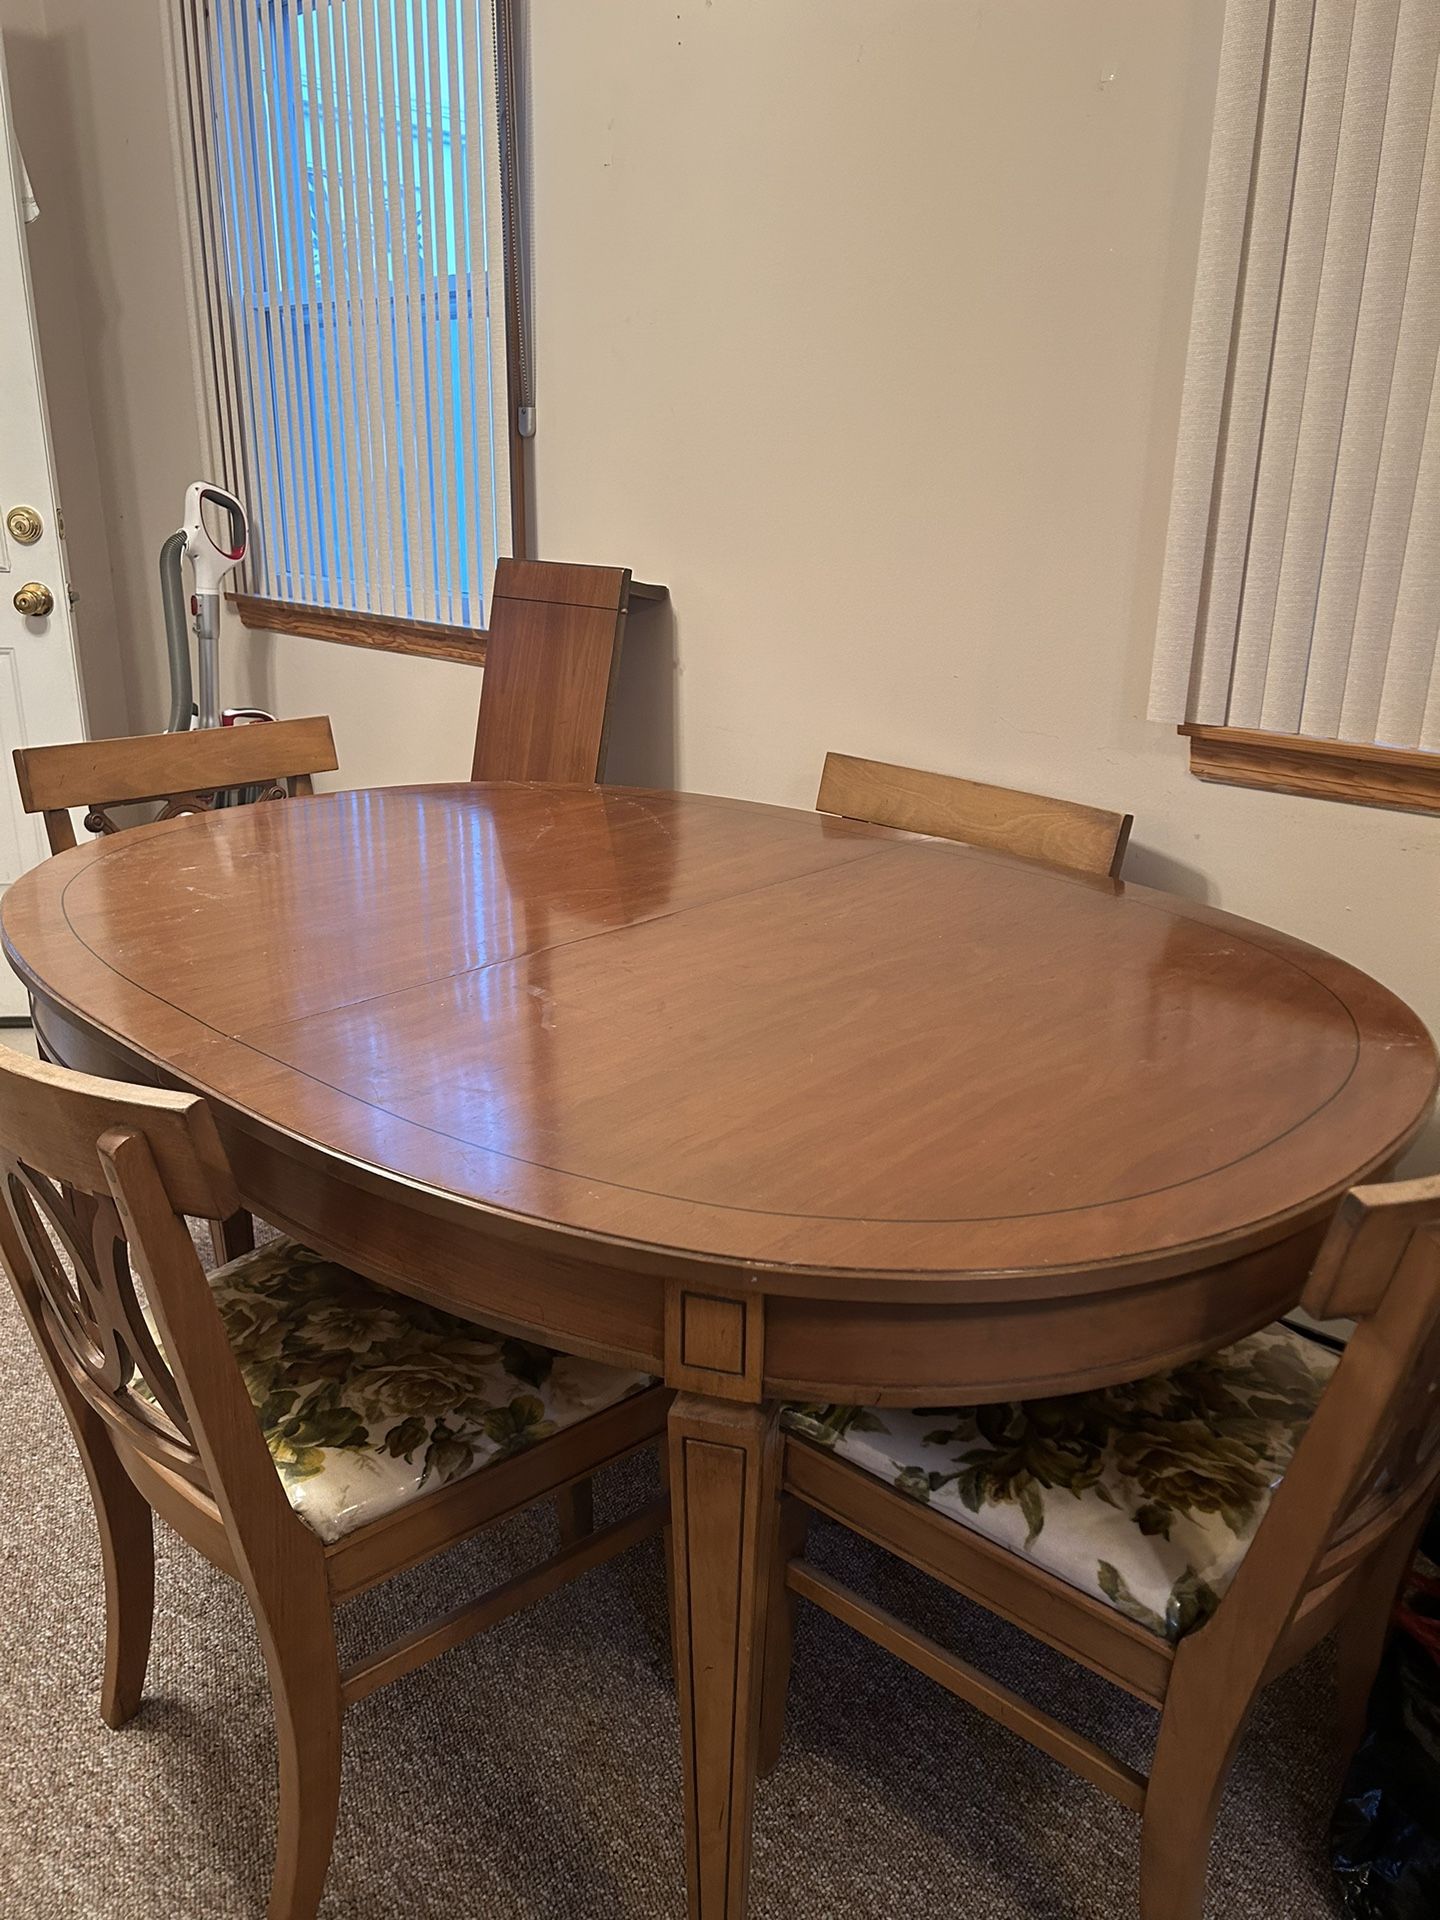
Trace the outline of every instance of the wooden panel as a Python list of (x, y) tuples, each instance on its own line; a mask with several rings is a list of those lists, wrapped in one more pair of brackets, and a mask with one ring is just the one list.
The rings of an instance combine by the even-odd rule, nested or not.
[(1440, 812), (1440, 754), (1229, 728), (1183, 725), (1177, 731), (1190, 738), (1190, 771), (1203, 780), (1386, 809), (1422, 813)]
[(623, 611), (630, 588), (628, 569), (530, 560), (502, 559), (497, 564), (493, 598), (516, 599), (551, 604), (566, 604), (611, 612)]
[(226, 596), (244, 625), (249, 629), (286, 634), (483, 667), (486, 655), (486, 631), (281, 601), (244, 594)]
[(1131, 827), (1131, 816), (1055, 798), (830, 752), (826, 757), (816, 809), (899, 829), (957, 840), (978, 847), (993, 848), (1060, 867), (1100, 875), (1118, 875)]
[[(924, 1406), (1035, 1398), (1099, 1387), (1178, 1366), (1269, 1323), (1295, 1306), (1325, 1227), (1318, 1223), (1232, 1261), (1221, 1261), (1121, 1291), (1106, 1274), (1067, 1273), (1063, 1290), (1041, 1304), (1033, 1298), (999, 1301), (987, 1287), (984, 1302), (904, 1303), (895, 1293), (887, 1301), (780, 1299), (766, 1303), (765, 1393), (806, 1402)], [(1192, 1252), (1177, 1263), (1194, 1265)]]
[(666, 1291), (666, 1377), (669, 1384), (687, 1391), (743, 1401), (759, 1401), (764, 1364), (764, 1298), (756, 1292), (742, 1298), (721, 1297), (696, 1290), (676, 1281)]
[(248, 785), (337, 770), (339, 764), (328, 718), (317, 717), (181, 732), (115, 738), (44, 747), (15, 749), (14, 758), (22, 802), (27, 812), (147, 801), (210, 788)]
[(618, 671), (630, 580), (627, 571), (503, 560), (497, 570), (472, 774), (473, 779), (593, 783), (603, 776), (610, 701)]

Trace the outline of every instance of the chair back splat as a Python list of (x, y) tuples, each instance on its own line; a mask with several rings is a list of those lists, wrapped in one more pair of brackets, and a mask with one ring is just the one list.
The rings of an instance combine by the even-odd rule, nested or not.
[(123, 1089), (51, 1064), (17, 1059), (0, 1064), (0, 1247), (29, 1327), (74, 1422), (88, 1410), (101, 1419), (124, 1459), (135, 1455), (217, 1497), (228, 1465), (245, 1477), (233, 1446), (243, 1447), (271, 1518), (289, 1515), (183, 1216), (223, 1219), (240, 1204), (210, 1113), (197, 1098), (160, 1091)]
[(486, 655), (472, 774), (474, 780), (596, 784), (604, 775), (611, 701), (618, 673), (631, 587), (629, 569), (508, 560), (499, 561), (486, 638)]
[(1118, 878), (1132, 824), (1132, 816), (1042, 795), (832, 752), (826, 755), (816, 810), (1004, 852), (1078, 872)]

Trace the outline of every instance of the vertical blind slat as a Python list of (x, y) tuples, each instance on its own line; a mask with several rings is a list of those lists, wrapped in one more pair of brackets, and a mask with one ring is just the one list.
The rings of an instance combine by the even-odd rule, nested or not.
[[(436, 619), (453, 620), (448, 591), (453, 565), (450, 538), (450, 470), (446, 407), (446, 370), (448, 362), (448, 272), (442, 260), (444, 226), (437, 188), (436, 144), (443, 139), (440, 100), (432, 49), (432, 25), (428, 9), (421, 9), (416, 20), (413, 51), (417, 77), (415, 90), (420, 131), (419, 166), (422, 207), (422, 309), (429, 396), (428, 415), (431, 427), (429, 453), (432, 499), (433, 538), (436, 550)], [(444, 290), (444, 315), (441, 308), (442, 286)]]
[(296, 592), (297, 559), (290, 519), (278, 510), (285, 488), (285, 435), (278, 408), (276, 373), (268, 343), (263, 339), (257, 316), (265, 311), (268, 281), (259, 224), (260, 152), (251, 106), (249, 46), (233, 0), (220, 0), (214, 17), (221, 60), (217, 78), (222, 79), (229, 165), (230, 249), (227, 260), (230, 271), (231, 302), (244, 343), (252, 402), (250, 434), (265, 481), (264, 503), (251, 500), (252, 550), (257, 555), (261, 591), (289, 598)]
[(401, 615), (408, 611), (402, 495), (403, 443), (409, 425), (400, 408), (385, 200), (382, 128), (379, 107), (379, 43), (375, 33), (372, 0), (351, 0), (352, 57), (357, 63), (360, 86), (360, 122), (365, 136), (364, 157), (369, 244), (364, 266), (366, 319), (373, 324), (374, 380), (384, 399), (378, 415), (384, 428), (385, 488), (381, 525), (382, 559), (389, 560), (390, 612)]
[(502, 185), (498, 99), (498, 52), (493, 9), (485, 15), (490, 31), (483, 31), (478, 7), (463, 7), (465, 29), (475, 42), (478, 58), (478, 84), (470, 99), (469, 124), (475, 147), (472, 163), (471, 195), (479, 211), (481, 255), (485, 263), (483, 302), (486, 322), (487, 359), (494, 369), (489, 382), (488, 404), (483, 424), (488, 431), (493, 541), (507, 537), (512, 515), (509, 450), (510, 415), (505, 355), (504, 275), (502, 260)]
[(1260, 722), (1262, 728), (1292, 732), (1299, 724), (1342, 428), (1345, 416), (1373, 216), (1400, 0), (1372, 0), (1356, 14), (1311, 348), (1307, 370)]
[(396, 311), (402, 423), (408, 423), (405, 466), (406, 550), (409, 560), (408, 612), (425, 619), (431, 603), (430, 583), (434, 552), (429, 533), (430, 503), (425, 460), (427, 438), (421, 424), (427, 416), (419, 301), (419, 274), (415, 245), (416, 197), (413, 156), (404, 134), (409, 122), (410, 85), (403, 22), (397, 21), (394, 0), (382, 7), (386, 36), (382, 79), (386, 140), (388, 236), (393, 273), (391, 295)]
[(1236, 294), (1242, 267), (1256, 135), (1269, 35), (1268, 10), (1259, 6), (1228, 8), (1221, 49), (1219, 82), (1197, 268), (1196, 296), (1185, 379), (1160, 603), (1152, 712), (1172, 718), (1186, 710), (1197, 648), (1197, 630), (1216, 476), (1216, 458), (1227, 391)]
[(1208, 547), (1208, 568), (1200, 605), (1201, 637), (1192, 716), (1201, 721), (1223, 721), (1229, 697), (1235, 630), (1241, 602), (1251, 517), (1276, 333), (1276, 313), (1284, 268), (1289, 206), (1294, 186), (1296, 148), (1305, 94), (1315, 0), (1277, 0), (1252, 190), (1250, 227), (1243, 268), (1243, 295), (1237, 302), (1229, 391), (1215, 479), (1216, 501)]
[(315, 553), (302, 477), (304, 470), (292, 397), (300, 390), (302, 379), (287, 309), (289, 285), (283, 258), (287, 222), (284, 215), (285, 179), (277, 158), (271, 109), (272, 93), (259, 13), (244, 0), (229, 0), (244, 36), (246, 129), (254, 163), (254, 202), (252, 210), (261, 283), (250, 292), (247, 321), (256, 331), (257, 345), (268, 373), (280, 455), (277, 498), (261, 507), (258, 517), (267, 525), (279, 521), (287, 528), (291, 591), (300, 600), (314, 597)]
[[(1440, 750), (1440, 385), (1440, 10), (1433, 0), (1313, 0), (1229, 0), (1152, 687), (1152, 717)], [(1265, 23), (1268, 36), (1262, 73), (1228, 57)], [(1239, 178), (1248, 171), (1238, 263), (1230, 275)]]
[(330, 202), (336, 175), (334, 144), (341, 104), (327, 85), (321, 51), (321, 16), (329, 19), (331, 9), (314, 6), (300, 20), (306, 80), (304, 128), (313, 149), (313, 185), (310, 197), (318, 280), (311, 330), (325, 369), (325, 413), (331, 463), (338, 464), (340, 484), (332, 490), (338, 550), (331, 571), (330, 593), (334, 603), (350, 603), (368, 595), (369, 583), (359, 580), (356, 556), (363, 551), (362, 495), (357, 483), (359, 475), (354, 370), (350, 362), (351, 328), (344, 302), (343, 225), (332, 218)]
[(1376, 735), (1383, 743), (1401, 747), (1418, 747), (1436, 651), (1436, 634), (1440, 627), (1440, 382), (1433, 383), (1420, 465), (1409, 522), (1392, 631), (1386, 658)]
[(450, 265), (459, 252), (452, 246), (447, 148), (454, 135), (442, 43), (447, 11), (439, 8), (425, 19), (432, 134), (428, 146), (435, 233), (430, 282), (434, 307), (432, 334), (439, 369), (436, 435), (441, 455), (443, 528), (447, 562), (441, 584), (445, 619), (453, 625), (460, 618), (456, 589), (461, 575), (459, 525), (460, 449), (454, 433), (455, 355), (452, 286), (458, 310), (458, 280)]
[(312, 341), (315, 284), (308, 201), (308, 174), (300, 142), (295, 37), (297, 22), (282, 7), (266, 6), (266, 43), (270, 80), (267, 97), (277, 174), (283, 313), (297, 379), (287, 395), (299, 458), (300, 502), (310, 543), (309, 596), (326, 602), (330, 598), (328, 576), (334, 539), (329, 500), (317, 481), (323, 454), (320, 425), (323, 370), (317, 370)]
[[(223, 361), (216, 349), (224, 333), (214, 277), (207, 266), (219, 224), (209, 189), (208, 145), (203, 122), (191, 111), (187, 125), (194, 192), (190, 229), (191, 241), (189, 299), (192, 322), (204, 340), (204, 389), (211, 402), (211, 416), (202, 422), (206, 460), (225, 465), (231, 457), (229, 409)], [(182, 55), (188, 71), (198, 80), (202, 77), (196, 65), (196, 25), (193, 4), (181, 10)]]
[(1318, 0), (1313, 33), (1265, 422), (1256, 484), (1230, 694), (1229, 721), (1237, 727), (1259, 727), (1305, 394), (1335, 178), (1356, 0)]
[(349, 482), (355, 494), (356, 535), (355, 574), (372, 607), (385, 614), (390, 611), (385, 575), (379, 563), (379, 531), (377, 506), (382, 494), (374, 444), (378, 422), (370, 380), (366, 306), (363, 294), (361, 227), (358, 217), (355, 141), (355, 81), (349, 62), (346, 0), (339, 0), (328, 9), (322, 33), (318, 8), (316, 19), (335, 120), (331, 190), (326, 197), (326, 217), (339, 236), (340, 262), (337, 308), (346, 338), (349, 387), (354, 412), (352, 442), (355, 467)]
[(1299, 725), (1302, 731), (1323, 738), (1338, 734), (1387, 423), (1392, 403), (1408, 404), (1402, 374), (1402, 331), (1407, 308), (1421, 298), (1440, 261), (1426, 257), (1425, 232), (1435, 233), (1435, 208), (1422, 211), (1420, 201), (1429, 142), (1440, 130), (1440, 117), (1433, 113), (1440, 34), (1440, 9), (1411, 4), (1403, 8), (1397, 34), (1370, 240), (1345, 415), (1338, 452)]
[[(221, 474), (223, 483), (243, 499), (253, 490), (254, 462), (245, 431), (250, 371), (233, 304), (226, 297), (226, 263), (231, 253), (233, 220), (219, 191), (220, 173), (216, 143), (215, 105), (209, 61), (204, 57), (203, 8), (188, 0), (193, 29), (190, 39), (195, 98), (201, 110), (193, 118), (198, 159), (195, 178), (203, 211), (203, 239), (197, 269), (203, 278), (216, 323), (211, 337), (212, 384), (226, 388), (224, 436), (227, 448)], [(241, 577), (246, 584), (253, 576), (248, 552)]]
[(472, 251), (468, 235), (468, 199), (464, 149), (464, 76), (463, 29), (457, 16), (446, 21), (446, 81), (450, 106), (450, 139), (447, 146), (448, 190), (454, 210), (453, 242), (457, 257), (467, 263), (468, 272), (457, 277), (455, 331), (456, 355), (452, 426), (456, 449), (473, 448), (471, 460), (457, 462), (463, 475), (463, 493), (457, 505), (460, 558), (458, 572), (458, 620), (463, 624), (481, 624), (483, 617), (472, 598), (474, 555), (488, 544), (478, 520), (478, 470), (488, 455), (476, 425), (474, 368), (475, 348), (474, 289), (478, 280), (483, 293), (483, 264)]
[(496, 484), (507, 411), (503, 330), (490, 326), (487, 278), (488, 234), (499, 200), (498, 143), (482, 87), (494, 64), (494, 11), (477, 0), (167, 0), (166, 30), (199, 397), (214, 468), (248, 500), (253, 526), (250, 587), (275, 598), (480, 625), (491, 570), (508, 543), (508, 487)]
[(163, 23), (165, 56), (175, 70), (184, 75), (184, 87), (171, 89), (170, 114), (173, 160), (177, 178), (185, 182), (189, 190), (182, 195), (182, 245), (186, 267), (186, 291), (195, 383), (203, 402), (201, 424), (208, 458), (218, 417), (213, 334), (209, 311), (201, 312), (204, 297), (203, 252), (203, 182), (199, 177), (201, 161), (195, 136), (194, 111), (194, 72), (190, 43), (194, 23), (191, 0), (182, 0), (173, 13), (167, 10)]

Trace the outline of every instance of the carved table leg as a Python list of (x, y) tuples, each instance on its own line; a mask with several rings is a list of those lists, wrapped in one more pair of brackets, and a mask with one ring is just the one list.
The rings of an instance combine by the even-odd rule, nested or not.
[(682, 1392), (674, 1402), (669, 1421), (675, 1657), (686, 1800), (687, 1870), (690, 1920), (745, 1920), (753, 1801), (757, 1765), (770, 1560), (775, 1549), (780, 1436), (777, 1405), (743, 1404)]

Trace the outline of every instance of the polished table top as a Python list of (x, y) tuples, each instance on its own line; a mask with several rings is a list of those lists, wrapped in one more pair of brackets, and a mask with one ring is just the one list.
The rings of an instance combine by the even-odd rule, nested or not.
[(840, 820), (717, 798), (624, 790), (459, 785), (344, 793), (178, 819), (91, 843), (49, 861), (10, 888), (2, 914), (7, 954), (39, 993), (263, 1129), (588, 1247), (664, 1249), (785, 1293), (825, 1277), (850, 1292), (945, 1296), (982, 1275), (1027, 1276), (1031, 1293), (1074, 1268), (1159, 1272), (1262, 1241), (1325, 1211), (1345, 1186), (1391, 1159), (1420, 1126), (1435, 1091), (1436, 1053), (1414, 1013), (1368, 976), (1288, 937), (1168, 895)]

